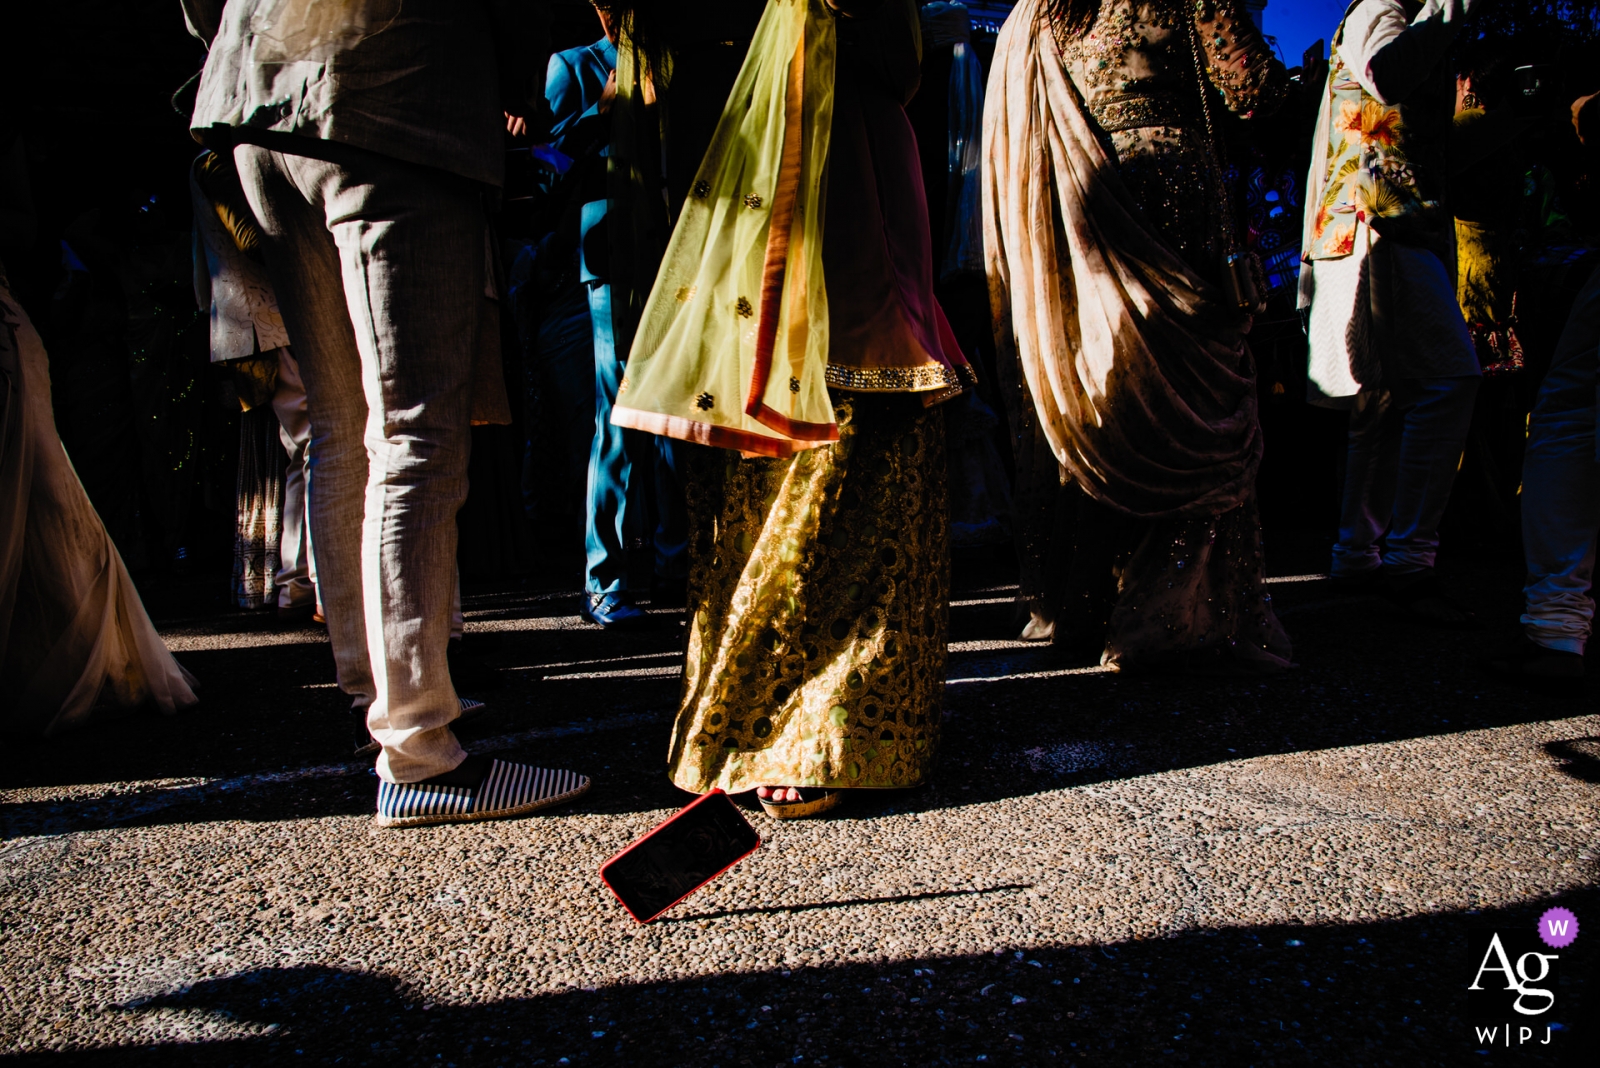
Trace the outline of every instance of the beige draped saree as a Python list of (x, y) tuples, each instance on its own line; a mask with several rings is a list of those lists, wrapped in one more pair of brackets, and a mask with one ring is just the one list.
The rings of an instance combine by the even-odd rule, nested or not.
[(1139, 665), (1186, 670), (1270, 670), (1288, 664), (1289, 646), (1265, 593), (1253, 488), (1262, 452), (1252, 359), (1243, 339), (1250, 322), (1164, 240), (1131, 192), (1062, 60), (1041, 0), (1021, 0), (999, 34), (987, 91), (984, 127), (984, 239), (999, 354), (1019, 369), (1039, 432), (1067, 476), (1091, 497), (1123, 515), (1145, 521), (1144, 534), (1122, 566), (1104, 661), (1114, 666)]
[(1013, 345), (1050, 446), (1062, 465), (1086, 492), (1121, 512), (1147, 517), (1220, 513), (1241, 503), (1252, 488), (1261, 452), (1251, 360), (1243, 342), (1249, 319), (1223, 304), (1219, 290), (1201, 278), (1144, 222), (1062, 66), (1039, 0), (1022, 0), (1001, 30), (991, 71), (984, 125), (984, 203), (985, 245), (993, 305), (1002, 338)]

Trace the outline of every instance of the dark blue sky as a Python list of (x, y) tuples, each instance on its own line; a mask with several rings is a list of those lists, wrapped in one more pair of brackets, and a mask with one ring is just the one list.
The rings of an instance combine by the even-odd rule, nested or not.
[(1348, 5), (1348, 0), (1269, 0), (1263, 19), (1264, 32), (1277, 38), (1284, 61), (1290, 66), (1298, 65), (1303, 51), (1320, 37), (1325, 42), (1331, 37)]

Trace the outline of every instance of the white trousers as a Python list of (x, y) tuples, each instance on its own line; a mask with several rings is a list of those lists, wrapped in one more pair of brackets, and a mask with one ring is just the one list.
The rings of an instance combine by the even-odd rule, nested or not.
[(1331, 571), (1336, 578), (1370, 573), (1381, 566), (1395, 573), (1410, 573), (1434, 567), (1439, 540), (1438, 530), (1461, 459), (1480, 380), (1477, 376), (1397, 379), (1393, 389), (1362, 390), (1350, 412), (1347, 461), (1338, 540), (1333, 549)]
[(274, 577), (280, 608), (320, 602), (316, 590), (316, 573), (306, 506), (307, 473), (310, 463), (311, 424), (307, 410), (306, 392), (297, 363), (287, 345), (279, 350), (278, 386), (271, 402), (280, 424), (280, 439), (289, 457), (285, 483), (284, 509), (280, 539), (280, 568)]
[(461, 713), (446, 658), (456, 580), (456, 515), (466, 495), (471, 409), (471, 371), (482, 331), (489, 328), (483, 207), (476, 187), (438, 171), (333, 142), (304, 140), (314, 157), (242, 143), (233, 150), (243, 187), (261, 229), (268, 268), (307, 392), (312, 458), (308, 488), (320, 589), (341, 688), (367, 709), (367, 728), (382, 747), (375, 770), (387, 782), (413, 782), (452, 770), (466, 757), (449, 725)]

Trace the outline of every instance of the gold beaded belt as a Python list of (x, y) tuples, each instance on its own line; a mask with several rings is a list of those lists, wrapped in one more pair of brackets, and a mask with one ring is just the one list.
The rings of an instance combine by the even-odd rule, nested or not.
[(1098, 125), (1107, 133), (1141, 127), (1160, 126), (1187, 126), (1193, 123), (1192, 117), (1182, 98), (1177, 93), (1159, 92), (1148, 94), (1118, 96), (1091, 103), (1088, 109)]

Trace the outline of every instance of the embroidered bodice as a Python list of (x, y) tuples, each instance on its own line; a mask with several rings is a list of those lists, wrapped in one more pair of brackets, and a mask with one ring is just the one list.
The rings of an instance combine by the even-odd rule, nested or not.
[(1287, 74), (1238, 0), (1103, 0), (1097, 19), (1085, 35), (1072, 36), (1051, 27), (1064, 67), (1117, 159), (1122, 177), (1153, 223), (1197, 270), (1210, 274), (1216, 257), (1215, 196), (1203, 153), (1205, 132), (1191, 34), (1198, 36), (1207, 81), (1218, 93), (1212, 104), (1243, 116), (1274, 111), (1287, 93)]
[(1281, 99), (1287, 85), (1285, 72), (1244, 10), (1242, 0), (1105, 0), (1089, 33), (1075, 39), (1057, 36), (1070, 75), (1091, 112), (1100, 120), (1100, 113), (1129, 98), (1149, 100), (1175, 93), (1191, 108), (1197, 105), (1189, 25), (1193, 25), (1206, 60), (1208, 77), (1228, 109), (1245, 117), (1258, 110), (1271, 111)]

